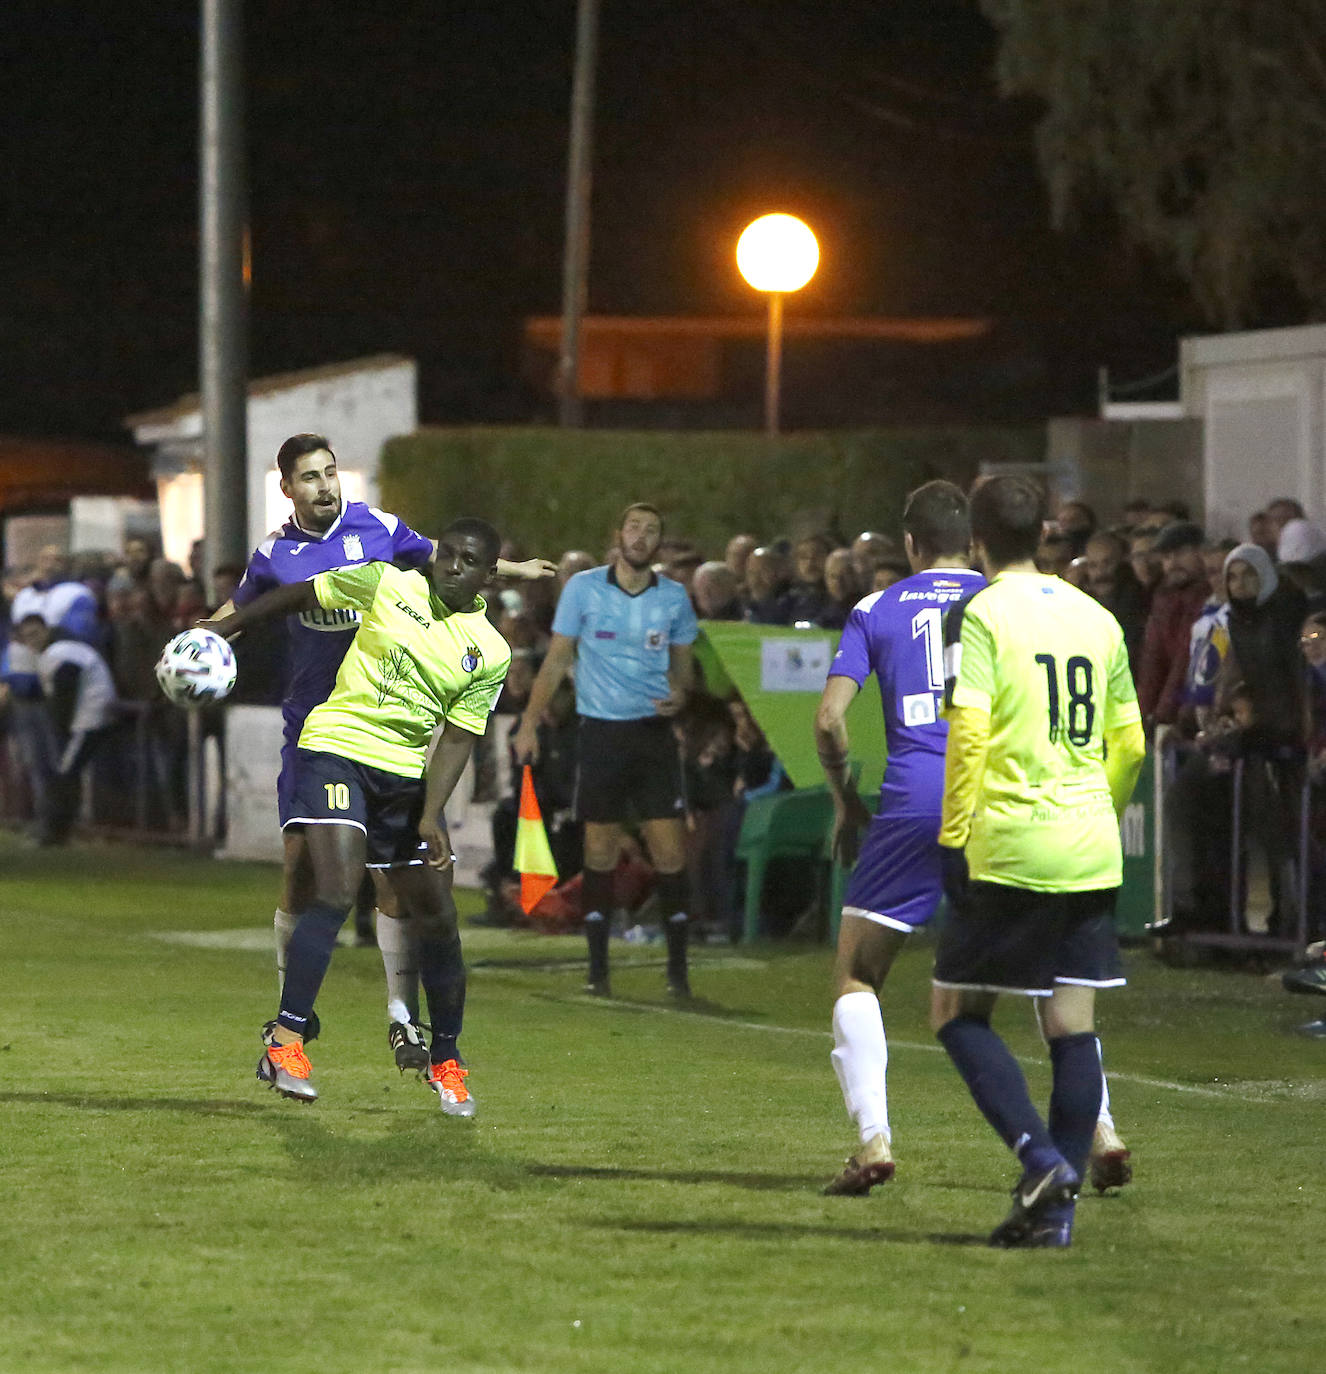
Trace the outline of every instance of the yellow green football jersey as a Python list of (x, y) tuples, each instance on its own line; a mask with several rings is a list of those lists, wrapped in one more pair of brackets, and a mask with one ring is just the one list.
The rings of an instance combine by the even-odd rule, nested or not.
[(360, 612), (362, 619), (327, 700), (309, 714), (298, 741), (301, 748), (336, 754), (404, 777), (422, 777), (432, 735), (440, 723), (451, 722), (474, 734), (482, 735), (511, 661), (509, 645), (486, 618), (481, 597), (472, 612), (453, 612), (435, 595), (425, 573), (400, 570), (387, 563), (373, 562), (322, 573), (312, 580), (319, 603), (325, 610), (348, 609)]
[(1006, 571), (948, 616), (949, 704), (984, 711), (990, 715), (989, 746), (966, 851), (971, 878), (1044, 892), (1092, 890), (1117, 886), (1121, 880), (1120, 834), (1104, 765), (1104, 733), (1141, 719), (1121, 629), (1116, 619), (1097, 602), (1060, 578)]

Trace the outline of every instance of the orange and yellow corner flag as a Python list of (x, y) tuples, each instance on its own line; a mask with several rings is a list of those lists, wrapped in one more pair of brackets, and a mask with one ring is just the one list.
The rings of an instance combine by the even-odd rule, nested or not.
[(527, 916), (543, 897), (559, 880), (534, 788), (530, 765), (525, 765), (523, 769), (515, 849), (514, 866), (521, 878), (521, 906)]

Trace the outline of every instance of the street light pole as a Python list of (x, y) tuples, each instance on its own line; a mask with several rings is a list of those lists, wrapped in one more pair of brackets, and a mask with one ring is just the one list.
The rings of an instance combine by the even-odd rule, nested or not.
[(782, 291), (770, 291), (768, 295), (769, 312), (767, 346), (765, 402), (765, 430), (768, 438), (776, 438), (779, 432), (781, 374), (783, 296)]

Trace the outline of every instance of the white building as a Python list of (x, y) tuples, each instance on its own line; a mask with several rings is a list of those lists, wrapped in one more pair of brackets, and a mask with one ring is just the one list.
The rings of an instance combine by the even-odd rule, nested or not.
[[(275, 458), (282, 441), (297, 432), (325, 434), (337, 456), (344, 498), (378, 501), (377, 464), (386, 438), (415, 431), (418, 423), (416, 363), (405, 356), (385, 354), (253, 380), (250, 384), (247, 417), (248, 473), (248, 548), (254, 547), (286, 518), (290, 503), (281, 495)], [(198, 395), (188, 395), (169, 407), (127, 417), (137, 443), (152, 450), (165, 557), (185, 566), (192, 541), (203, 536), (202, 414)]]
[(1180, 347), (1181, 401), (1185, 415), (1202, 421), (1205, 512), (1210, 533), (1246, 537), (1247, 518), (1277, 496), (1298, 499), (1312, 519), (1321, 520), (1326, 508), (1326, 324), (1185, 338)]

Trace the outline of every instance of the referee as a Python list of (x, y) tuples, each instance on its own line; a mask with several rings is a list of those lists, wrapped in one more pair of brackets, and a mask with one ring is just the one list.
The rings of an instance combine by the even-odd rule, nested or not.
[(692, 649), (699, 628), (688, 595), (682, 586), (651, 569), (663, 534), (663, 518), (653, 505), (634, 502), (621, 514), (612, 563), (578, 573), (567, 581), (557, 607), (550, 646), (513, 742), (517, 760), (533, 762), (538, 756), (537, 726), (557, 687), (574, 663), (579, 728), (576, 815), (585, 823), (583, 897), (589, 957), (588, 994), (610, 996), (608, 949), (613, 883), (626, 822), (638, 822), (657, 877), (667, 936), (667, 987), (673, 998), (690, 998), (687, 967), (688, 888), (685, 867), (685, 796), (680, 752), (670, 722), (683, 707), (693, 674)]
[[(1109, 611), (1063, 580), (1038, 574), (1034, 560), (1047, 510), (1039, 486), (1024, 477), (999, 475), (979, 483), (970, 500), (973, 548), (991, 582), (949, 613), (945, 628), (949, 732), (939, 841), (941, 865), (952, 917), (938, 939), (931, 1022), (982, 1113), (1018, 1158), (1023, 1170), (1008, 1217), (989, 1237), (999, 1247), (1063, 1247), (1071, 1243), (1074, 1202), (1085, 1169), (1101, 1101), (1102, 1079), (1094, 1021), (1095, 990), (1125, 983), (1112, 918), (1122, 868), (1118, 818), (1132, 793), (1144, 754), (1144, 737), (1121, 628)], [(1042, 1024), (1050, 1050), (1053, 1085), (1047, 1124), (1033, 1105), (1020, 1067), (989, 1021), (1000, 992), (1042, 999)]]

